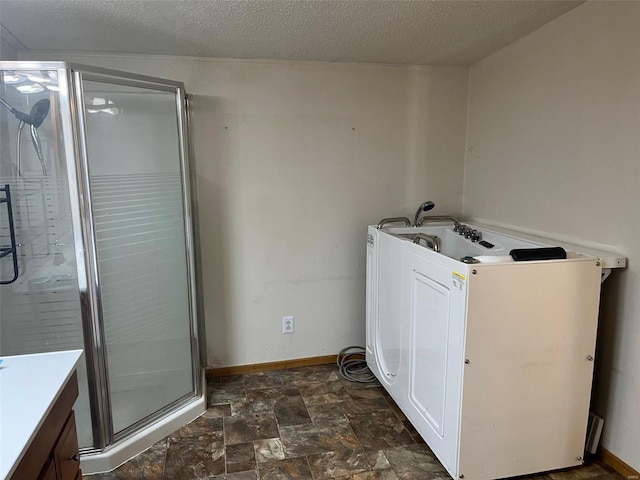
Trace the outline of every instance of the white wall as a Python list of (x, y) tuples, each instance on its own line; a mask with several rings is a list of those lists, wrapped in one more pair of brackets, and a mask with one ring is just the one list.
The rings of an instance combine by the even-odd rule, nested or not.
[[(182, 80), (194, 97), (196, 154), (202, 239), (208, 352), (210, 365), (229, 366), (334, 354), (344, 347), (364, 343), (364, 284), (366, 226), (388, 216), (413, 215), (417, 205), (428, 199), (436, 201), (436, 212), (455, 214), (461, 210), (468, 69), (460, 67), (413, 67), (342, 64), (232, 61), (202, 59), (31, 54), (31, 59), (60, 59)], [(296, 334), (282, 336), (281, 316), (296, 316)]]
[(470, 71), (470, 81), (467, 150), (465, 165), (464, 214), (492, 222), (534, 230), (545, 234), (601, 244), (625, 254), (629, 259), (629, 269), (614, 274), (605, 284), (597, 358), (594, 408), (606, 417), (603, 446), (636, 469), (640, 469), (640, 303), (640, 222), (637, 215), (640, 202), (640, 10), (639, 2), (589, 2), (473, 66)]

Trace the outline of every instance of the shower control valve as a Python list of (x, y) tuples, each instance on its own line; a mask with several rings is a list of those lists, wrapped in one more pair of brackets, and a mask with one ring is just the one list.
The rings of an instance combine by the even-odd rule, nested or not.
[(479, 242), (482, 238), (482, 232), (479, 231), (474, 229), (472, 232), (471, 237), (471, 241), (475, 243)]

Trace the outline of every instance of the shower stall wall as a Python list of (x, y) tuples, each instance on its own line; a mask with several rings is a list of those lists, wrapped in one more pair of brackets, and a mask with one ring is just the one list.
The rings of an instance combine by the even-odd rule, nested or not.
[(195, 248), (189, 168), (186, 98), (183, 84), (174, 81), (57, 62), (0, 62), (0, 356), (82, 348), (86, 354), (79, 371), (80, 395), (75, 407), (85, 473), (111, 469), (205, 411), (205, 399), (198, 340), (203, 331), (197, 315), (195, 276)]

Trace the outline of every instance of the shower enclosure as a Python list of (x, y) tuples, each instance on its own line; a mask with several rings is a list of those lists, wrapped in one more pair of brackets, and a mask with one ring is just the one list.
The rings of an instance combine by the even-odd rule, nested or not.
[(203, 412), (205, 405), (200, 357), (195, 278), (194, 244), (189, 171), (186, 96), (183, 84), (167, 80), (57, 62), (0, 62), (0, 356), (83, 348), (85, 353), (79, 369), (80, 395), (75, 407), (84, 471), (109, 470)]

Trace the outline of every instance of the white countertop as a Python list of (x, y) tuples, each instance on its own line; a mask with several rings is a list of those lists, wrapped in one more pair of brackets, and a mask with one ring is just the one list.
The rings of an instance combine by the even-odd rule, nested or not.
[(83, 350), (68, 351), (26, 355), (0, 357), (3, 361), (0, 365), (0, 479), (6, 479), (11, 475), (62, 391), (63, 387), (74, 371)]

